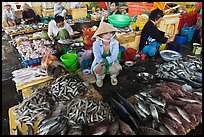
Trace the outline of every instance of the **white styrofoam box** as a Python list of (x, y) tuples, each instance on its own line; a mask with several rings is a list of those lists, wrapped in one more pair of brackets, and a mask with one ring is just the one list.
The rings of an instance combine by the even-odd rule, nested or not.
[(75, 8), (76, 5), (80, 3), (78, 2), (70, 2), (70, 8)]
[(50, 9), (54, 8), (54, 6), (55, 2), (43, 2), (42, 5), (43, 8), (46, 9)]
[(42, 6), (42, 2), (30, 2), (31, 4), (31, 6)]
[(70, 9), (70, 2), (62, 2), (62, 4), (66, 9)]

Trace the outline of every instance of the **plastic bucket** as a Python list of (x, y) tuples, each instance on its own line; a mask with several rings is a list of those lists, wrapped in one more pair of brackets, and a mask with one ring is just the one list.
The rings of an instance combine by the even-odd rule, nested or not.
[(175, 37), (175, 42), (178, 44), (186, 44), (187, 40), (187, 37), (186, 36), (182, 36), (177, 34)]
[(137, 50), (132, 48), (128, 48), (124, 51), (123, 55), (123, 59), (126, 61), (133, 60), (135, 58), (137, 51)]
[(66, 67), (72, 72), (75, 72), (73, 71), (77, 70), (78, 65), (77, 58), (77, 54), (75, 53), (67, 53), (69, 54), (65, 54), (60, 57), (61, 61), (62, 59), (63, 65), (64, 63)]
[(195, 31), (195, 27), (194, 26), (192, 27), (182, 28), (181, 30), (181, 34), (182, 36), (186, 36), (187, 37), (187, 41), (191, 41), (194, 35)]

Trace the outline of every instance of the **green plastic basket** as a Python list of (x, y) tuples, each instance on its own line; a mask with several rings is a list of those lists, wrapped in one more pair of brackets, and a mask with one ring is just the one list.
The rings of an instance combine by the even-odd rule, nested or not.
[(111, 24), (115, 27), (122, 28), (129, 26), (131, 19), (131, 17), (127, 15), (117, 14), (115, 14), (110, 16), (109, 15), (108, 20), (110, 23)]
[(66, 67), (72, 72), (76, 71), (78, 66), (77, 55), (76, 53), (67, 53), (69, 54), (65, 54), (60, 57), (61, 61), (62, 59), (63, 65), (64, 63)]

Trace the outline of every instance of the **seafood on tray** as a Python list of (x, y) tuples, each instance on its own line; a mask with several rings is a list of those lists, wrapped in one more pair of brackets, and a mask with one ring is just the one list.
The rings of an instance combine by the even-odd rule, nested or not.
[(16, 47), (21, 56), (26, 60), (35, 59), (33, 58), (43, 57), (43, 55), (45, 55), (49, 50), (51, 54), (57, 53), (55, 52), (57, 51), (52, 49), (54, 48), (51, 48), (52, 41), (51, 43), (51, 41), (42, 39), (43, 40), (26, 40), (21, 42), (21, 44)]

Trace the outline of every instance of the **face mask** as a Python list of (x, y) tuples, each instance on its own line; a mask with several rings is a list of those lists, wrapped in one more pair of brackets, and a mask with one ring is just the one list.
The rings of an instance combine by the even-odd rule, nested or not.
[(101, 39), (102, 41), (109, 42), (110, 42), (112, 38), (114, 38), (116, 34), (114, 34), (111, 38), (110, 40), (105, 40), (100, 37), (98, 38)]

